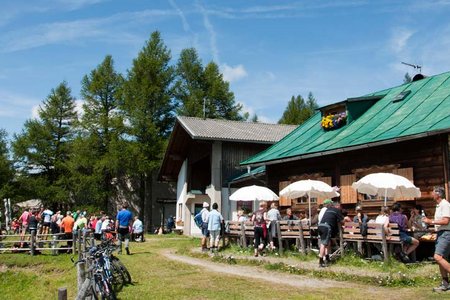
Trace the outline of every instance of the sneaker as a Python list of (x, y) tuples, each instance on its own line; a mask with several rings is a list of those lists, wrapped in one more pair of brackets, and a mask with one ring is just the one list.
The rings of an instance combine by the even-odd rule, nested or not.
[(444, 285), (443, 282), (440, 286), (433, 288), (433, 292), (441, 292), (450, 290), (450, 289), (448, 285)]
[(320, 262), (319, 264), (319, 268), (323, 268), (327, 267), (325, 263), (324, 262)]
[(405, 263), (410, 263), (410, 259), (408, 255), (406, 253), (402, 252), (400, 252), (400, 257), (402, 262)]
[(130, 250), (129, 252), (129, 248), (124, 248), (126, 249), (126, 253), (127, 255), (131, 255)]

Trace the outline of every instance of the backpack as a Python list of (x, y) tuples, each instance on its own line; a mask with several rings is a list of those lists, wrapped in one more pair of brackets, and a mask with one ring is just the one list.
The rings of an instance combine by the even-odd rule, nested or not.
[(203, 225), (202, 215), (202, 211), (201, 211), (194, 216), (194, 221), (198, 228), (199, 227), (201, 229)]

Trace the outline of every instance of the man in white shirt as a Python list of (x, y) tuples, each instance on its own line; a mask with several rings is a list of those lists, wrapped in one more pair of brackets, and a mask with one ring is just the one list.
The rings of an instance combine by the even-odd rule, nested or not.
[(205, 202), (203, 204), (203, 208), (201, 212), (202, 222), (203, 222), (201, 230), (202, 232), (202, 236), (201, 243), (202, 251), (207, 251), (207, 240), (209, 236), (208, 226), (209, 212), (209, 203)]
[(423, 223), (434, 225), (437, 232), (437, 239), (435, 247), (434, 259), (439, 266), (440, 274), (441, 272), (442, 282), (440, 286), (433, 289), (433, 291), (446, 291), (450, 290), (449, 282), (450, 264), (446, 259), (450, 253), (450, 203), (445, 199), (445, 190), (441, 187), (435, 187), (432, 194), (437, 203), (434, 219), (423, 218)]

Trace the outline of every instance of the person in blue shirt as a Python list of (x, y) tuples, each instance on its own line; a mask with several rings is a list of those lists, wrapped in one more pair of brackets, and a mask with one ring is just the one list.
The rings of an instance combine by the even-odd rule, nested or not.
[(221, 226), (224, 220), (222, 216), (218, 211), (218, 205), (217, 203), (213, 203), (211, 212), (209, 212), (208, 219), (208, 230), (210, 234), (210, 248), (211, 252), (213, 252), (217, 251), (219, 245)]
[(130, 233), (130, 227), (132, 222), (131, 222), (133, 218), (132, 214), (128, 209), (128, 203), (123, 203), (122, 208), (118, 213), (116, 219), (116, 228), (118, 235), (119, 250), (118, 253), (121, 254), (122, 252), (122, 242), (125, 241), (125, 248), (127, 255), (130, 255), (129, 245)]

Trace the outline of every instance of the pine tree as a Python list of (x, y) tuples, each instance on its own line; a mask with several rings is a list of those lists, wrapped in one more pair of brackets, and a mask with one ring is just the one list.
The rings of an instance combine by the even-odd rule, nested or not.
[(299, 125), (303, 123), (307, 120), (313, 115), (314, 115), (315, 111), (318, 107), (317, 103), (311, 91), (308, 95), (308, 99), (306, 103), (301, 95), (296, 96), (292, 96), (284, 112), (282, 118), (277, 122), (280, 124), (284, 124)]
[(115, 150), (118, 144), (122, 143), (121, 136), (124, 130), (123, 119), (118, 110), (119, 98), (119, 93), (123, 83), (123, 77), (115, 71), (112, 57), (108, 55), (98, 67), (91, 71), (89, 75), (85, 75), (82, 81), (81, 95), (85, 101), (83, 105), (83, 114), (80, 124), (80, 135), (74, 144), (75, 150), (70, 163), (72, 174), (72, 190), (78, 204), (97, 204), (103, 210), (108, 207), (108, 200), (112, 193), (111, 179), (118, 173), (122, 160), (117, 154)]
[(242, 110), (242, 105), (235, 103), (233, 92), (230, 91), (228, 82), (224, 81), (223, 76), (219, 71), (218, 65), (211, 61), (205, 68), (204, 72), (205, 82), (205, 99), (206, 103), (205, 116), (208, 118), (218, 118), (230, 120), (243, 120), (243, 118), (240, 114)]
[(203, 106), (205, 98), (205, 82), (202, 64), (194, 47), (182, 50), (178, 61), (176, 70), (177, 78), (175, 86), (175, 96), (181, 104), (177, 110), (177, 114), (182, 116), (203, 117)]
[(13, 174), (12, 164), (8, 157), (9, 153), (7, 142), (7, 134), (4, 129), (0, 129), (0, 200), (4, 197), (11, 197), (8, 193), (8, 184), (10, 184), (13, 178), (14, 172)]
[(211, 62), (204, 68), (201, 61), (198, 56), (197, 51), (193, 48), (183, 49), (178, 60), (176, 72), (177, 78), (175, 89), (175, 95), (180, 104), (177, 113), (184, 116), (214, 118), (237, 120), (244, 120), (245, 116), (241, 115), (242, 105), (235, 104), (234, 95), (230, 90), (228, 82), (224, 81), (223, 76), (220, 72), (217, 64)]
[(141, 200), (140, 206), (149, 218), (145, 223), (152, 224), (151, 213), (151, 204), (146, 209), (146, 203), (150, 203), (152, 176), (159, 166), (164, 152), (166, 140), (172, 128), (175, 119), (174, 112), (175, 107), (173, 99), (174, 69), (170, 64), (171, 54), (161, 39), (160, 32), (152, 32), (150, 39), (133, 61), (133, 65), (124, 84), (122, 108), (124, 112), (126, 120), (129, 124), (128, 133), (131, 137), (130, 146), (128, 151), (131, 165), (140, 178), (141, 186), (140, 196)]
[(71, 153), (71, 145), (74, 135), (74, 127), (77, 121), (77, 114), (75, 110), (75, 100), (71, 95), (71, 91), (66, 82), (62, 82), (57, 88), (52, 90), (39, 109), (39, 119), (26, 121), (22, 133), (14, 136), (13, 147), (14, 154), (18, 166), (22, 172), (23, 180), (30, 180), (34, 182), (36, 192), (36, 196), (47, 202), (64, 202), (69, 200), (68, 188), (66, 179), (67, 167), (67, 162)]

